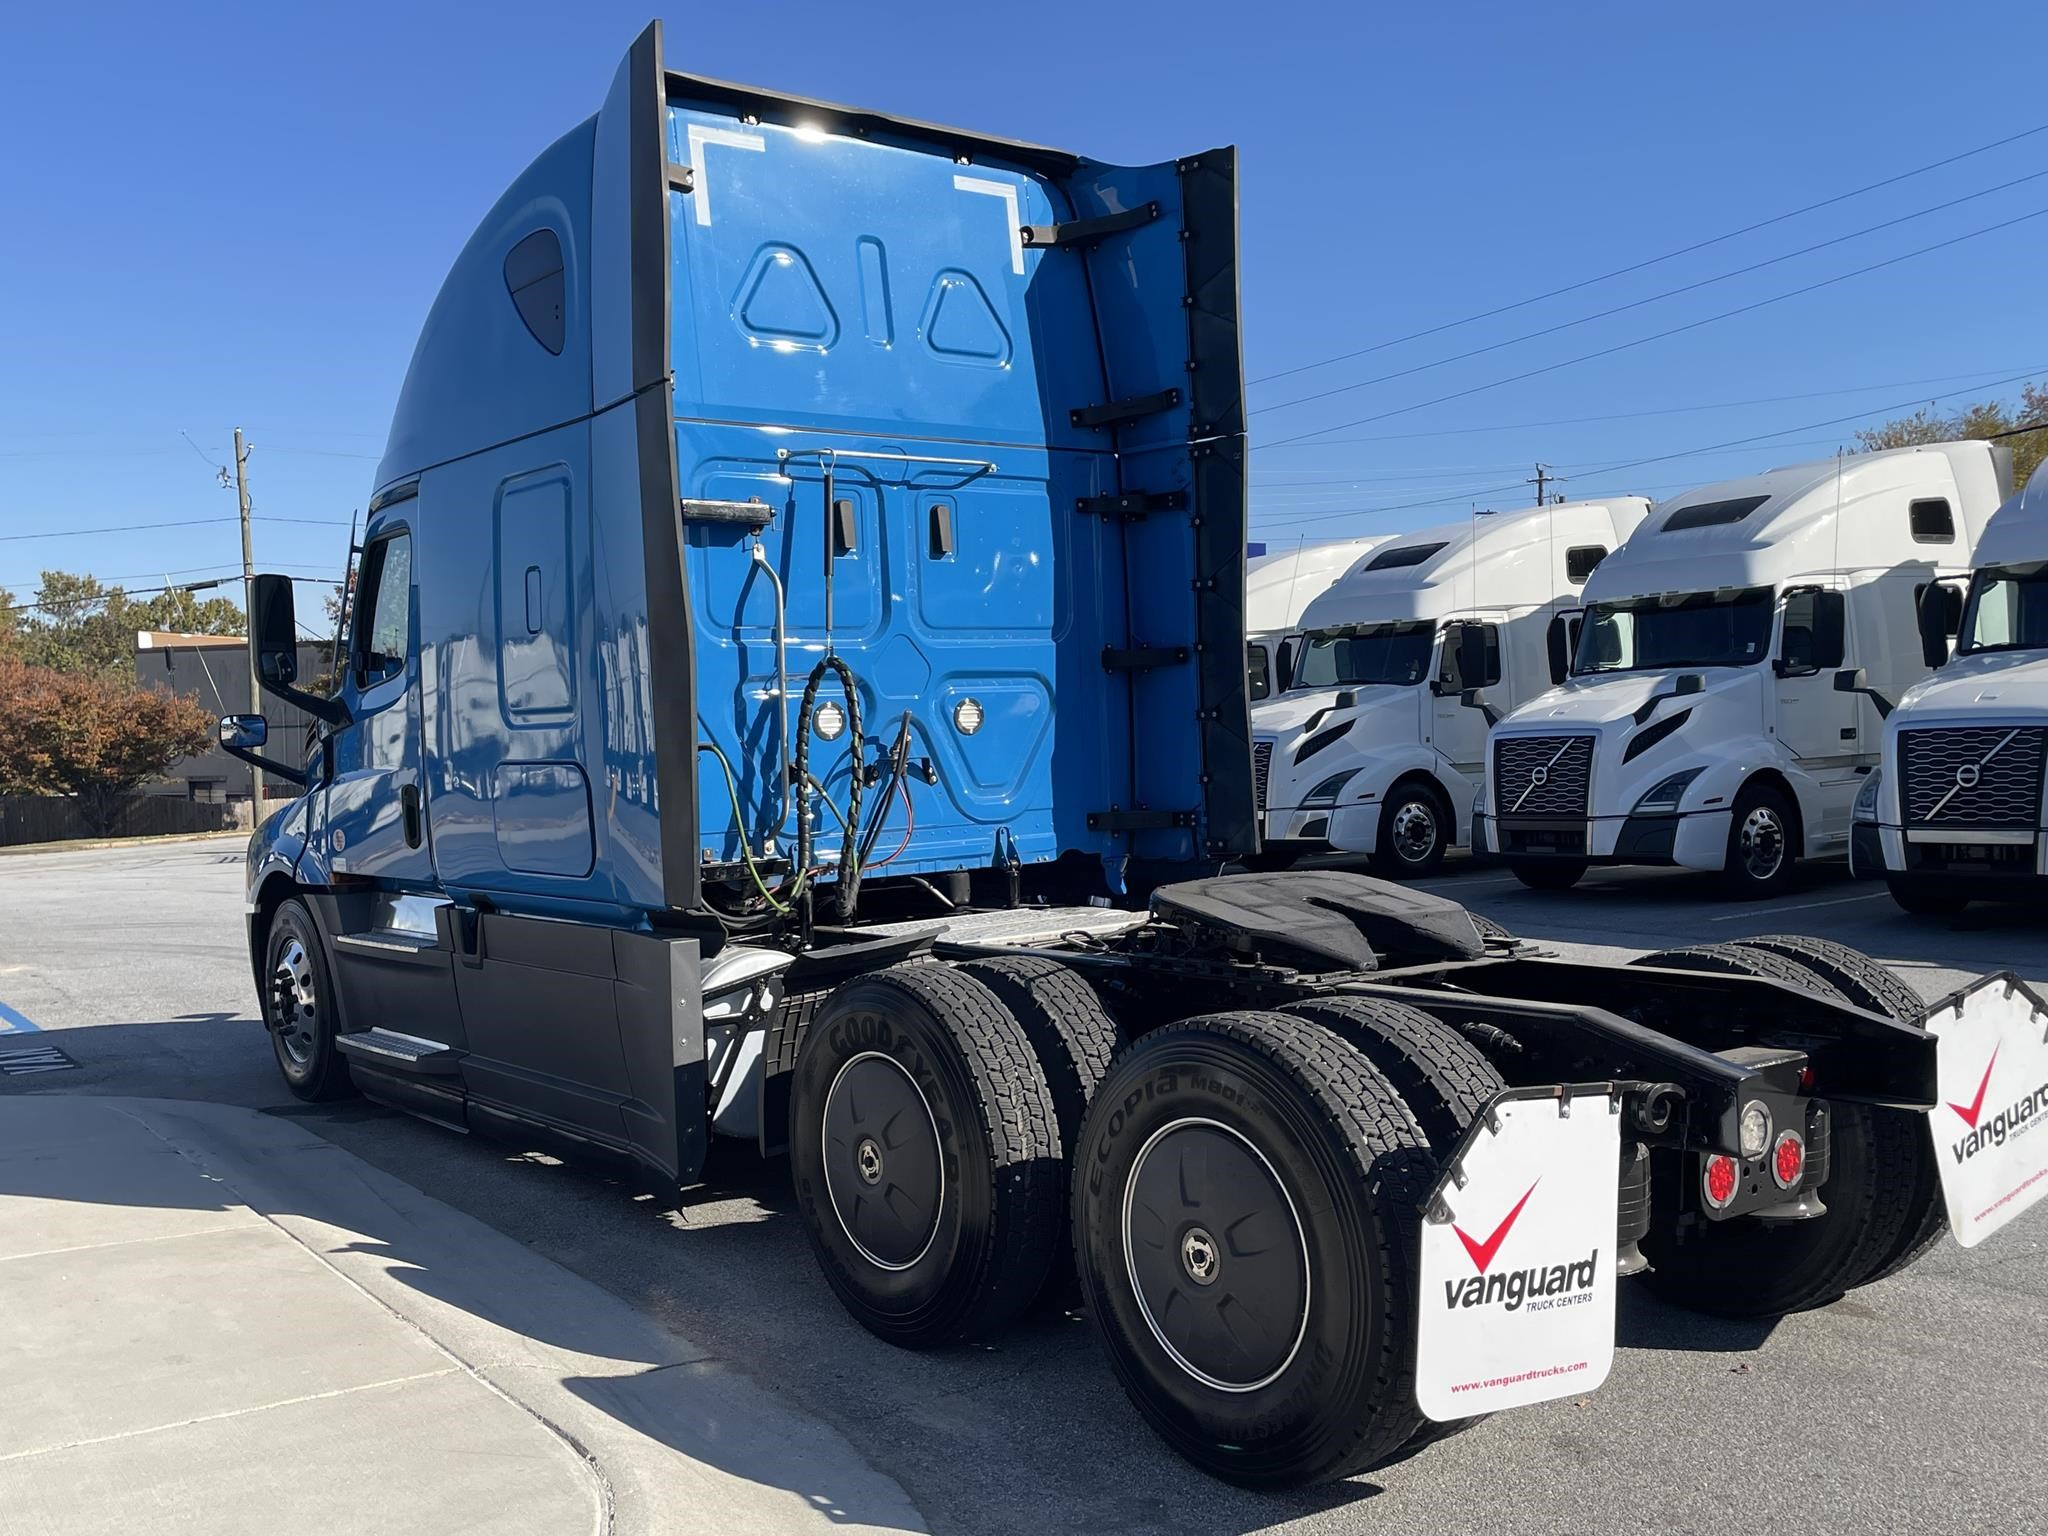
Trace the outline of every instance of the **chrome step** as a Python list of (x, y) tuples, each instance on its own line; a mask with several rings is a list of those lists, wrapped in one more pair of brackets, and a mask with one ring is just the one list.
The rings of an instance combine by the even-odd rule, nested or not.
[(429, 1076), (455, 1074), (464, 1052), (445, 1043), (379, 1028), (340, 1034), (335, 1037), (335, 1043), (345, 1056), (376, 1068)]

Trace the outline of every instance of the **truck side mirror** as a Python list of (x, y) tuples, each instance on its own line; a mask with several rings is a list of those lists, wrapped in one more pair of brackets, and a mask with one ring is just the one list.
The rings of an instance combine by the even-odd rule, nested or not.
[[(348, 726), (352, 717), (339, 698), (325, 698), (297, 688), (298, 641), (291, 579), (282, 575), (264, 574), (255, 576), (250, 591), (249, 642), (254, 652), (258, 678), (262, 689), (299, 708), (320, 721), (337, 728)], [(222, 747), (235, 751), (223, 736)], [(269, 771), (284, 773), (272, 765), (265, 764)]]
[(1458, 664), (1461, 683), (1467, 687), (1482, 687), (1489, 682), (1487, 658), (1486, 632), (1481, 625), (1474, 623), (1462, 625), (1458, 637)]
[(229, 751), (258, 749), (267, 743), (267, 718), (261, 714), (238, 714), (221, 716), (218, 725), (219, 744)]
[(1930, 668), (1939, 668), (1949, 659), (1948, 634), (1948, 614), (1954, 594), (1952, 590), (1938, 583), (1931, 583), (1924, 592), (1917, 611), (1918, 625), (1923, 662)]

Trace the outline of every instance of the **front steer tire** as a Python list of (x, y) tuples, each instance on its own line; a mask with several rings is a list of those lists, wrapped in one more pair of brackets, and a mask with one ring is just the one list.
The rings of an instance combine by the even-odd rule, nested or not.
[(810, 1025), (797, 1058), (791, 1103), (790, 1152), (798, 1211), (827, 1281), (855, 1320), (888, 1342), (915, 1349), (983, 1337), (1014, 1319), (1040, 1291), (1057, 1244), (1065, 1174), (1053, 1096), (1023, 1026), (987, 985), (951, 966), (911, 963), (857, 978), (834, 990)]
[(261, 999), (262, 1015), (280, 1072), (293, 1096), (308, 1102), (327, 1102), (355, 1095), (356, 1090), (347, 1062), (335, 1043), (340, 1024), (338, 996), (315, 919), (306, 904), (295, 897), (283, 901), (273, 914), (266, 936)]
[[(1734, 1318), (1771, 1317), (1825, 1305), (1873, 1278), (1909, 1244), (1921, 1216), (1918, 1179), (1925, 1129), (1908, 1117), (1851, 1103), (1832, 1102), (1829, 1176), (1817, 1192), (1827, 1214), (1798, 1222), (1766, 1224), (1748, 1216), (1712, 1222), (1699, 1212), (1692, 1193), (1701, 1165), (1697, 1153), (1653, 1152), (1652, 1226), (1642, 1245), (1653, 1267), (1646, 1282), (1665, 1299), (1699, 1312)], [(1779, 980), (1840, 1001), (1849, 1000), (1821, 974), (1777, 952), (1727, 943), (1653, 953), (1631, 963)]]
[(1075, 1172), (1074, 1236), (1085, 1302), (1106, 1354), (1136, 1408), (1173, 1449), (1207, 1473), (1246, 1487), (1280, 1487), (1346, 1476), (1392, 1456), (1422, 1427), (1414, 1391), (1418, 1221), (1437, 1168), (1420, 1127), (1384, 1076), (1329, 1028), (1284, 1013), (1232, 1012), (1195, 1018), (1146, 1035), (1121, 1054), (1090, 1109)]

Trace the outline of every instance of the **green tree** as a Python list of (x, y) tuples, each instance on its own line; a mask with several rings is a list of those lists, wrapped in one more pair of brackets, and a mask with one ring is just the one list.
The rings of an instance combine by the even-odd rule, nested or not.
[[(2017, 402), (1991, 401), (1977, 403), (1950, 415), (1924, 407), (1909, 416), (1857, 432), (1860, 451), (1874, 451), (1965, 439), (1983, 439), (2035, 422), (2048, 422), (2048, 385), (2025, 384)], [(2048, 453), (2048, 427), (2003, 439), (2013, 452), (2015, 485), (2023, 485)]]
[[(187, 633), (238, 635), (245, 633), (244, 615), (235, 601), (178, 590), (131, 598), (121, 586), (104, 586), (91, 575), (46, 570), (32, 604), (14, 606), (13, 650), (28, 664), (64, 672), (93, 675), (132, 674), (135, 637), (140, 630), (160, 630)], [(0, 647), (8, 644), (4, 621), (0, 621)]]

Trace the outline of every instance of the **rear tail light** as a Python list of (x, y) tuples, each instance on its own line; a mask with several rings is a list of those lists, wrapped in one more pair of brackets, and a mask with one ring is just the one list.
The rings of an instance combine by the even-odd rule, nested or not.
[(1739, 1170), (1735, 1159), (1725, 1154), (1715, 1154), (1707, 1157), (1704, 1163), (1702, 1178), (1702, 1193), (1708, 1205), (1715, 1210), (1726, 1209), (1735, 1199), (1739, 1186)]
[(1781, 1133), (1775, 1143), (1770, 1164), (1773, 1180), (1780, 1188), (1789, 1190), (1798, 1184), (1805, 1170), (1806, 1150), (1803, 1139), (1798, 1133), (1788, 1130)]

